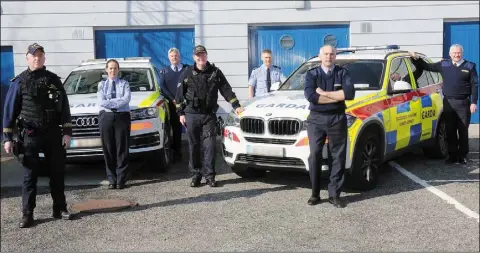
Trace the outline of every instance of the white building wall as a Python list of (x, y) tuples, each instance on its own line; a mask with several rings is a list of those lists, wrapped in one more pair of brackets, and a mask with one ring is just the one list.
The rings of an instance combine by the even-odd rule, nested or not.
[[(195, 27), (195, 43), (204, 44), (209, 52), (209, 60), (221, 68), (241, 100), (247, 98), (248, 62), (248, 27), (257, 25), (350, 24), (350, 46), (393, 44), (400, 45), (402, 49), (420, 51), (437, 60), (441, 58), (443, 50), (443, 21), (460, 20), (479, 20), (479, 1), (473, 1), (309, 1), (149, 1), (74, 1), (70, 2), (44, 1), (10, 1), (1, 3), (1, 45), (13, 45), (16, 75), (26, 68), (25, 55), (26, 47), (33, 42), (37, 42), (45, 46), (47, 53), (47, 64), (50, 69), (65, 78), (72, 69), (85, 59), (94, 57), (94, 29), (136, 27), (152, 28)], [(362, 25), (369, 21), (371, 29), (371, 33), (362, 33)], [(230, 107), (223, 101), (221, 105), (227, 111)]]

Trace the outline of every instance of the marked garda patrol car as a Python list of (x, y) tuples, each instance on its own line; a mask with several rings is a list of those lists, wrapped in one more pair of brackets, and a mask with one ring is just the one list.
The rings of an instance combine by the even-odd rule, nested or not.
[[(135, 58), (116, 58), (120, 65), (119, 77), (129, 82), (131, 93), (130, 107), (131, 111), (131, 129), (130, 150), (131, 156), (143, 155), (154, 164), (153, 168), (161, 170), (167, 168), (171, 160), (171, 132), (167, 119), (169, 111), (167, 105), (168, 101), (160, 94), (159, 85), (159, 71), (152, 63), (149, 57), (139, 57)], [(72, 117), (73, 133), (70, 147), (67, 151), (67, 161), (84, 161), (98, 158), (103, 160), (98, 118), (99, 110), (97, 96), (98, 83), (107, 78), (105, 70), (106, 59), (94, 59), (82, 62), (80, 66), (74, 69), (66, 79), (64, 84), (69, 100)]]
[[(412, 62), (407, 52), (399, 51), (399, 46), (391, 46), (344, 48), (338, 50), (336, 64), (347, 68), (356, 91), (355, 99), (347, 102), (348, 141), (346, 163), (348, 181), (357, 189), (373, 189), (376, 185), (379, 169), (384, 162), (396, 156), (401, 152), (417, 144), (424, 148), (424, 152), (430, 157), (442, 157), (446, 156), (445, 131), (445, 123), (442, 113), (443, 107), (441, 90), (442, 78), (440, 74), (420, 70)], [(307, 70), (320, 65), (320, 58), (314, 57), (303, 64), (293, 72), (283, 84), (271, 84), (276, 91), (247, 101), (244, 112), (238, 118), (232, 111), (226, 119), (223, 130), (223, 158), (235, 173), (243, 177), (261, 176), (268, 170), (288, 169), (309, 170), (308, 159), (310, 151), (306, 128), (309, 102), (304, 97), (304, 77)], [(323, 153), (324, 160), (328, 158), (328, 137)], [(328, 171), (327, 161), (323, 163), (321, 171)], [(386, 50), (369, 52), (355, 53), (363, 50)], [(418, 54), (428, 62), (432, 62), (424, 55)]]

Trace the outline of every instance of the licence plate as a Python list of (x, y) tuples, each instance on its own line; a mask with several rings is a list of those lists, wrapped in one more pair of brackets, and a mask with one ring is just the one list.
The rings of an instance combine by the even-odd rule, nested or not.
[(101, 147), (102, 143), (100, 138), (86, 138), (82, 139), (72, 139), (70, 143), (70, 148), (86, 148)]
[(279, 157), (283, 157), (285, 156), (284, 151), (285, 151), (283, 147), (273, 147), (263, 146), (251, 145), (247, 145), (247, 154), (254, 155), (268, 156)]

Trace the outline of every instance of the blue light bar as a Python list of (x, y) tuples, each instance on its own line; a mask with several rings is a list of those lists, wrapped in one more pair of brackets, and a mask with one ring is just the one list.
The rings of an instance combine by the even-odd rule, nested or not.
[(339, 52), (353, 52), (357, 51), (376, 50), (398, 50), (401, 48), (397, 45), (385, 45), (383, 46), (361, 46), (355, 47), (341, 48), (337, 48), (336, 51)]

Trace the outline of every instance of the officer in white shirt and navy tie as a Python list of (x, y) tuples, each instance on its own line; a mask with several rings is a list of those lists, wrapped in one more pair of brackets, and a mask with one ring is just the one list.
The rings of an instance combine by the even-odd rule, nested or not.
[(131, 93), (128, 81), (119, 78), (120, 65), (115, 59), (109, 59), (106, 64), (106, 71), (108, 75), (107, 79), (99, 83), (97, 93), (99, 104), (99, 127), (106, 168), (106, 172), (109, 183), (108, 189), (123, 189), (126, 185), (128, 174), (131, 121), (130, 109), (129, 105), (131, 98)]
[(271, 90), (271, 85), (276, 82), (283, 82), (287, 79), (285, 77), (281, 72), (281, 68), (272, 64), (272, 51), (268, 49), (262, 50), (262, 59), (263, 63), (260, 67), (253, 69), (249, 81), (249, 86), (248, 97), (251, 98), (269, 93)]

